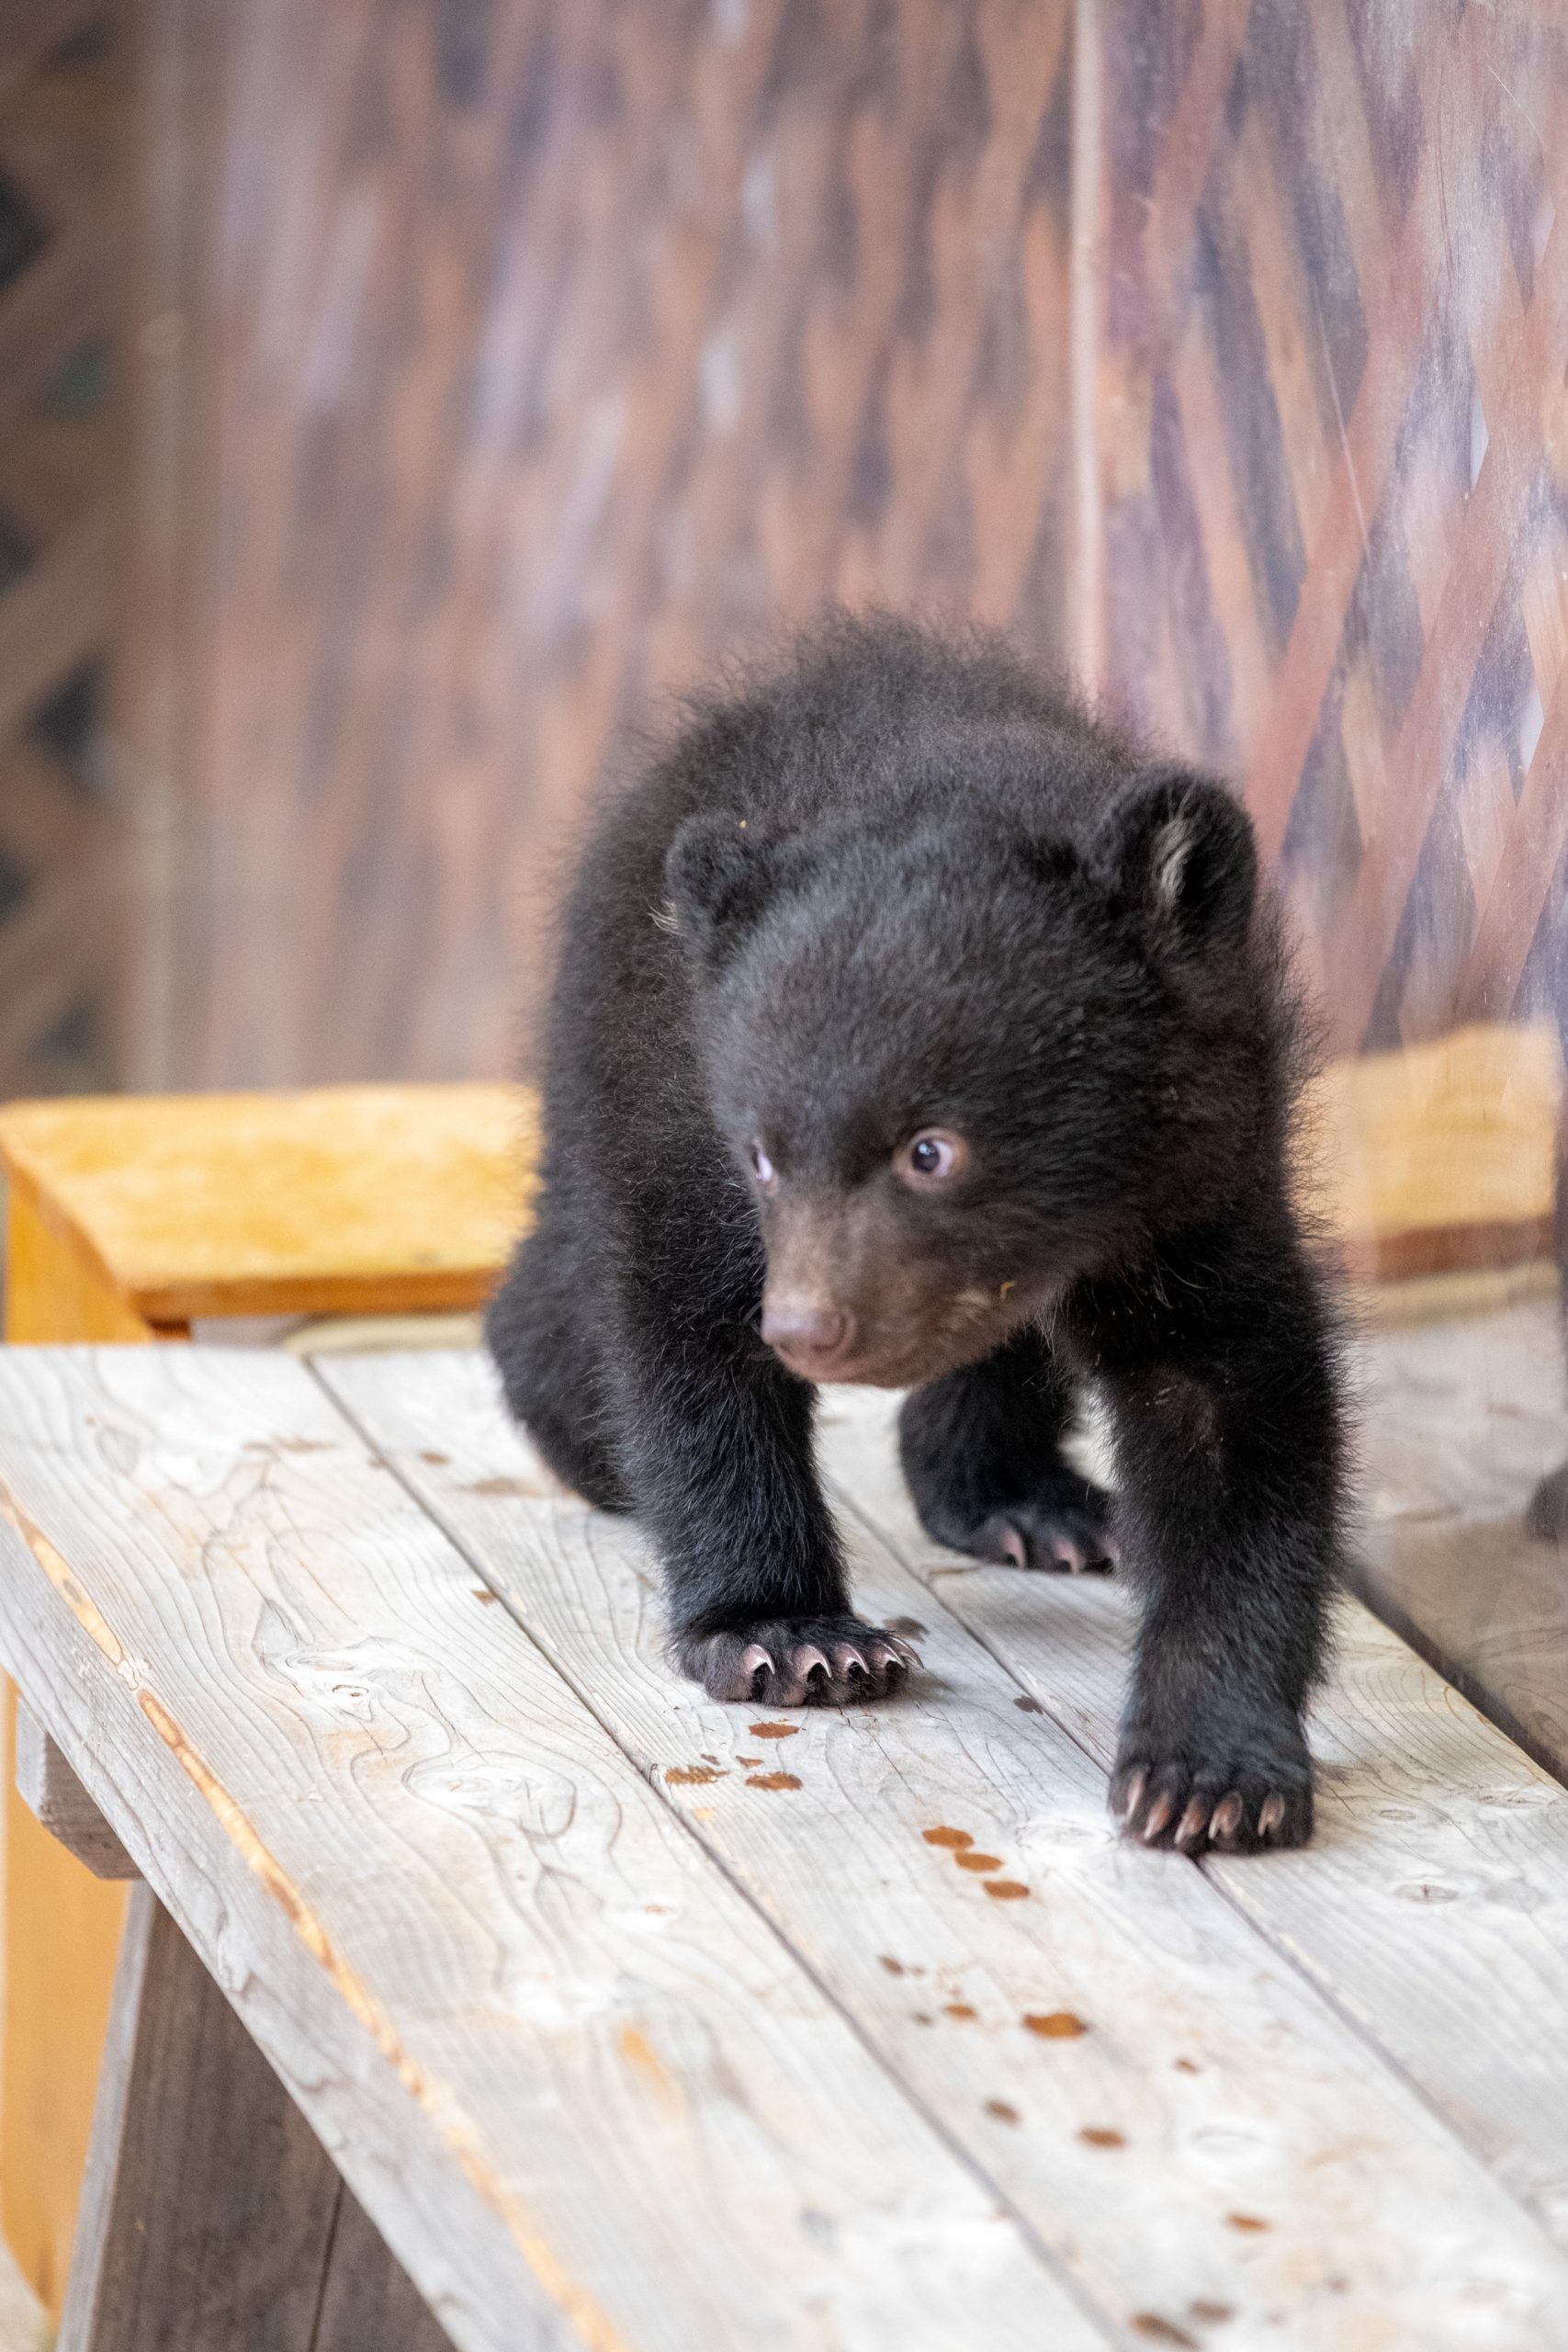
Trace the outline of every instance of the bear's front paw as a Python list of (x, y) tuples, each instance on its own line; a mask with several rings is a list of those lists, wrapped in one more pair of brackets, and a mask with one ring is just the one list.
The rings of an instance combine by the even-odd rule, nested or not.
[(1089, 1481), (1064, 1472), (1028, 1498), (966, 1512), (952, 1506), (929, 1507), (921, 1513), (929, 1532), (949, 1546), (983, 1560), (1030, 1569), (1077, 1573), (1111, 1571), (1120, 1555), (1110, 1528), (1111, 1498)]
[(850, 1703), (883, 1698), (897, 1690), (919, 1658), (907, 1641), (845, 1613), (810, 1619), (762, 1621), (710, 1634), (677, 1634), (671, 1646), (678, 1666), (716, 1701), (773, 1707)]
[(1230, 1711), (1221, 1708), (1212, 1723), (1194, 1723), (1176, 1736), (1134, 1723), (1124, 1729), (1111, 1786), (1111, 1805), (1125, 1834), (1153, 1847), (1175, 1848), (1191, 1856), (1204, 1851), (1247, 1852), (1305, 1844), (1313, 1828), (1312, 1766), (1298, 1720), (1292, 1713), (1225, 1720)]

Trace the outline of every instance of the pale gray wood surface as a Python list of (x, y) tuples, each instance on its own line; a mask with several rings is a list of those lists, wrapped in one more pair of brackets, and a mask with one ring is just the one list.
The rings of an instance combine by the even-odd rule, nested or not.
[(265, 1351), (20, 1350), (0, 1357), (0, 1494), (12, 1524), (0, 1586), (0, 1643), (28, 1700), (211, 1971), (457, 2346), (505, 2352), (567, 2341), (625, 2346), (1039, 2345), (1079, 2352), (1105, 2339), (976, 2165), (959, 2157), (906, 2098), (784, 1942), (739, 1894), (394, 1477), (367, 1450), (303, 1365)]
[(106, 1881), (133, 1880), (141, 1874), (60, 1749), (25, 1704), (18, 1703), (16, 1720), (16, 1777), (18, 1792), (40, 1824), (96, 1877)]
[[(1350, 2022), (1189, 1861), (1123, 1847), (1106, 1818), (1103, 1773), (1080, 1718), (1113, 1694), (1122, 1670), (1089, 1588), (1089, 1692), (1075, 1663), (1062, 1728), (867, 1528), (850, 1521), (857, 1593), (867, 1612), (909, 1632), (926, 1658), (908, 1695), (886, 1708), (766, 1720), (762, 1710), (714, 1707), (663, 1664), (655, 1578), (635, 1531), (562, 1493), (501, 1412), (489, 1367), (477, 1356), (335, 1360), (320, 1374), (468, 1553), (477, 1568), (917, 2093), (1110, 2312), (1150, 2341), (1178, 2341), (1226, 2315), (1226, 2342), (1427, 2346), (1568, 2344), (1568, 2269), (1536, 2222)], [(1077, 1656), (1068, 1611), (1079, 1588), (1012, 1575), (1008, 1607), (1045, 1600), (1055, 1639)], [(1313, 1856), (1235, 1864), (1273, 1880), (1284, 1865), (1317, 1872), (1325, 1901), (1338, 1883)], [(1384, 1822), (1371, 1831), (1383, 1871), (1400, 1862), (1402, 1832)], [(853, 1407), (829, 1447), (860, 1477)]]
[(447, 2341), (343, 2185), (319, 2141), (167, 1913), (144, 1885), (135, 1890), (128, 1911), (59, 2345), (67, 2352), (442, 2352)]
[[(1563, 2247), (1568, 2247), (1568, 1793), (1358, 1602), (1347, 1600), (1340, 1614), (1335, 1668), (1314, 1704), (1310, 1737), (1320, 1769), (1317, 1836), (1308, 1850), (1265, 1859), (1210, 1857), (1201, 1867), (1214, 1885), (1365, 2030)], [(1134, 1618), (1133, 1596), (1120, 1577), (1065, 1578), (987, 1567), (933, 1545), (919, 1528), (897, 1466), (892, 1432), (897, 1400), (862, 1391), (835, 1400), (826, 1417), (823, 1451), (833, 1477), (926, 1583), (1104, 1769), (1113, 1756)]]

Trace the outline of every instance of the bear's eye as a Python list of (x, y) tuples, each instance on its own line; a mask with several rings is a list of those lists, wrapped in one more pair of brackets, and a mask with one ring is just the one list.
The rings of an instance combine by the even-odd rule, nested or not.
[(917, 1135), (901, 1148), (895, 1164), (900, 1176), (922, 1185), (944, 1182), (961, 1171), (967, 1159), (967, 1147), (962, 1137), (947, 1131), (927, 1130)]
[(759, 1183), (765, 1188), (771, 1188), (776, 1181), (775, 1172), (773, 1163), (760, 1142), (754, 1141), (750, 1148), (750, 1157), (751, 1167)]

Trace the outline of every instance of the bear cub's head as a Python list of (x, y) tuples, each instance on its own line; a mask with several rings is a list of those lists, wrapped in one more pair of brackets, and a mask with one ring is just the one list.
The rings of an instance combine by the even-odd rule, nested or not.
[(1258, 936), (1256, 854), (1248, 818), (1219, 784), (1168, 769), (1129, 779), (1084, 844), (1039, 842), (955, 798), (939, 812), (772, 838), (731, 814), (698, 815), (679, 829), (665, 865), (670, 899), (693, 967), (696, 1026), (715, 1122), (751, 1190), (767, 1255), (761, 1334), (788, 1365), (805, 1378), (908, 1385), (987, 1354), (1021, 1323), (1043, 1317), (1078, 1277), (1131, 1265), (1158, 1230), (1201, 1216), (1247, 1182), (1271, 1086), (1266, 980)]

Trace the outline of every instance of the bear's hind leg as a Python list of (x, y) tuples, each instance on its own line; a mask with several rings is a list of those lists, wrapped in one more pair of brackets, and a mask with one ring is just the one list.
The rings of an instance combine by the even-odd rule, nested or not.
[(1068, 1383), (1042, 1334), (1025, 1329), (981, 1362), (941, 1376), (908, 1398), (899, 1425), (903, 1472), (925, 1531), (937, 1542), (981, 1559), (1037, 1569), (1106, 1570), (1117, 1561), (1109, 1496), (1073, 1469), (1061, 1452), (1061, 1439), (1072, 1420), (1073, 1400)]

